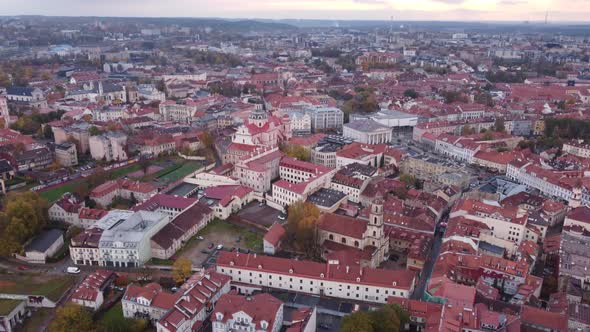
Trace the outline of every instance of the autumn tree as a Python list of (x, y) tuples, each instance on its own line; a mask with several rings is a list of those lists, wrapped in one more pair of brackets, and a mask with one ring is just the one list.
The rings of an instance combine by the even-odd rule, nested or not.
[(372, 325), (371, 316), (367, 312), (359, 311), (344, 317), (342, 320), (342, 324), (340, 330), (342, 332), (374, 332), (373, 323)]
[(212, 149), (214, 146), (214, 139), (210, 132), (204, 132), (201, 136), (200, 138), (201, 142), (205, 148)]
[(505, 123), (504, 119), (500, 118), (497, 118), (495, 121), (494, 127), (494, 131), (499, 132), (505, 132)]
[(318, 258), (320, 253), (317, 241), (317, 223), (319, 219), (320, 213), (319, 209), (314, 204), (301, 201), (299, 201), (290, 205), (288, 209), (287, 229), (287, 236), (293, 247), (298, 250), (305, 252), (306, 256), (311, 259)]
[(4, 256), (21, 251), (25, 242), (40, 232), (46, 224), (48, 219), (47, 202), (43, 199), (35, 192), (29, 191), (21, 193), (12, 193), (7, 196), (4, 202), (4, 208), (0, 213), (0, 255)]
[(359, 311), (347, 316), (342, 320), (341, 331), (380, 332), (398, 332), (405, 329), (405, 324), (409, 321), (409, 317), (406, 311), (397, 304), (387, 304), (379, 309), (369, 313), (363, 311)]
[(91, 314), (87, 309), (81, 306), (73, 304), (69, 304), (65, 306), (57, 309), (55, 317), (49, 326), (49, 331), (53, 332), (88, 331), (95, 331)]
[(282, 144), (280, 148), (282, 152), (286, 154), (286, 155), (299, 160), (308, 161), (311, 159), (311, 151), (305, 148), (304, 146), (296, 144)]
[(462, 128), (461, 135), (465, 136), (466, 135), (471, 135), (475, 133), (475, 131), (471, 126), (467, 125), (466, 125)]
[(187, 280), (192, 274), (192, 264), (189, 259), (185, 257), (181, 257), (175, 261), (172, 267), (172, 276), (174, 281), (178, 284), (180, 284)]

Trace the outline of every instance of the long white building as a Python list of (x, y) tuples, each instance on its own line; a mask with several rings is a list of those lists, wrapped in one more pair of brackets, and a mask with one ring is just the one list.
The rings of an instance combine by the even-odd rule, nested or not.
[(414, 271), (406, 270), (393, 270), (377, 269), (355, 266), (344, 266), (333, 260), (327, 264), (308, 261), (300, 261), (254, 254), (244, 254), (237, 252), (221, 252), (218, 258), (216, 271), (231, 277), (233, 285), (237, 287), (242, 293), (249, 294), (256, 290), (260, 290), (264, 288), (278, 289), (316, 295), (321, 295), (350, 300), (379, 303), (386, 303), (389, 296), (409, 298), (414, 289), (416, 275)]

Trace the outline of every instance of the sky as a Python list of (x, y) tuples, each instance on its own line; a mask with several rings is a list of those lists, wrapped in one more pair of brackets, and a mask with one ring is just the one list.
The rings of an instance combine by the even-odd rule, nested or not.
[(292, 19), (376, 20), (389, 20), (392, 16), (395, 20), (478, 21), (543, 21), (548, 10), (550, 22), (590, 22), (590, 0), (0, 0), (0, 15), (32, 15), (79, 16), (168, 17), (206, 17), (239, 18)]

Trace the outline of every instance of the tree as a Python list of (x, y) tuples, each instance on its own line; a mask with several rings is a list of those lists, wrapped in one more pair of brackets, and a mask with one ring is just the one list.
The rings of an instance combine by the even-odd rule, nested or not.
[(294, 248), (304, 252), (308, 258), (315, 259), (319, 257), (320, 252), (317, 241), (317, 223), (319, 219), (320, 213), (319, 209), (314, 204), (301, 201), (297, 201), (289, 206), (288, 211), (287, 227), (286, 228), (288, 240)]
[(374, 332), (373, 324), (372, 323), (371, 316), (367, 313), (362, 311), (358, 311), (343, 318), (342, 323), (340, 330), (342, 332)]
[(505, 132), (505, 123), (504, 119), (500, 118), (497, 118), (495, 121), (494, 127), (494, 131), (499, 132)]
[(475, 133), (475, 131), (471, 126), (467, 125), (466, 125), (462, 128), (461, 135), (465, 136), (466, 135), (471, 135)]
[(414, 99), (418, 98), (419, 96), (417, 92), (413, 89), (408, 89), (404, 91), (404, 96), (407, 97)]
[(444, 99), (445, 99), (445, 103), (450, 104), (456, 102), (468, 103), (467, 102), (467, 97), (460, 92), (456, 91), (443, 91), (441, 94)]
[(299, 160), (308, 161), (311, 159), (311, 152), (303, 146), (295, 144), (284, 144), (282, 145), (281, 146), (281, 151), (286, 154), (286, 155)]
[(397, 304), (387, 304), (379, 309), (370, 313), (359, 311), (347, 316), (342, 320), (341, 331), (357, 331), (380, 332), (398, 332), (404, 330), (406, 325), (409, 321), (409, 317), (406, 311)]
[(45, 139), (54, 140), (54, 136), (52, 128), (50, 125), (44, 125), (43, 130), (43, 135)]
[(192, 274), (192, 264), (189, 259), (185, 257), (181, 257), (175, 261), (172, 267), (172, 275), (173, 279), (176, 283), (180, 284), (187, 280)]
[(209, 149), (212, 149), (214, 146), (214, 139), (210, 132), (205, 132), (201, 135), (200, 139), (203, 146)]
[(50, 324), (48, 329), (52, 332), (59, 332), (82, 331), (94, 331), (94, 326), (91, 314), (87, 309), (81, 306), (73, 304), (69, 304), (57, 309), (55, 319)]
[(48, 219), (47, 202), (41, 198), (36, 192), (29, 191), (21, 193), (12, 193), (7, 196), (4, 202), (4, 208), (0, 214), (0, 256), (6, 256), (13, 253), (22, 251), (22, 247), (25, 242), (40, 232), (46, 224)]
[(371, 313), (372, 322), (373, 326), (375, 332), (398, 332), (404, 329), (404, 325), (410, 320), (407, 314), (399, 305), (395, 304), (389, 304), (384, 306), (378, 310)]
[(102, 132), (99, 128), (95, 126), (91, 126), (88, 131), (91, 137), (92, 136), (96, 136), (102, 134)]

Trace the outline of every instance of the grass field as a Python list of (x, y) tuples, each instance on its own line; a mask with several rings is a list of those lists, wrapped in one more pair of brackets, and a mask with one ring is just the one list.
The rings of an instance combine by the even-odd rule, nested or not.
[[(158, 180), (168, 183), (171, 183), (185, 177), (198, 169), (202, 166), (196, 162), (188, 161), (181, 166), (171, 171), (167, 170), (167, 169), (160, 171), (162, 174), (158, 176)], [(166, 170), (168, 172), (162, 172)]]
[(72, 286), (74, 282), (74, 278), (70, 276), (62, 276), (49, 279), (50, 278), (44, 277), (23, 276), (18, 278), (18, 280), (10, 281), (3, 281), (0, 285), (0, 293), (18, 294), (27, 295), (42, 295), (53, 301), (57, 301), (62, 296), (64, 292)]
[[(40, 192), (40, 196), (49, 202), (50, 204), (56, 201), (65, 193), (74, 191), (79, 184), (86, 180), (82, 178), (67, 183), (63, 185), (44, 191)], [(114, 170), (107, 173), (110, 178), (118, 178), (123, 176), (129, 173), (137, 171), (141, 169), (141, 165), (135, 164), (130, 166), (125, 167)]]

